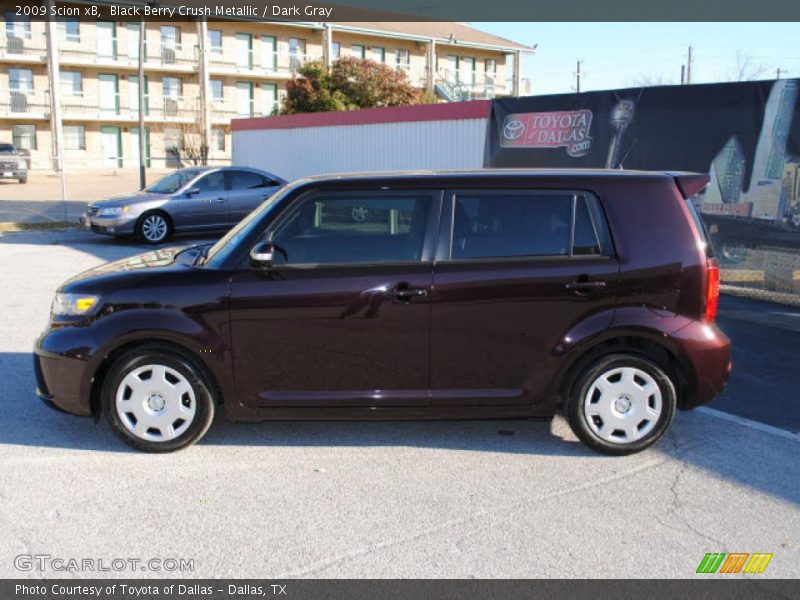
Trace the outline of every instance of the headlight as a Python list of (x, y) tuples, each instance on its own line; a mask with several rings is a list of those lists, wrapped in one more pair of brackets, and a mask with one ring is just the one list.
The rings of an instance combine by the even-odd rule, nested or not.
[(98, 216), (103, 217), (108, 217), (119, 216), (128, 212), (129, 212), (130, 208), (129, 206), (125, 206), (121, 207), (113, 207), (101, 208), (98, 213)]
[(19, 160), (17, 164), (17, 167), (20, 169), (25, 169), (27, 165), (27, 162), (24, 160)]
[(90, 312), (97, 304), (99, 297), (94, 295), (83, 294), (57, 293), (53, 301), (51, 310), (54, 316), (75, 316), (84, 315)]

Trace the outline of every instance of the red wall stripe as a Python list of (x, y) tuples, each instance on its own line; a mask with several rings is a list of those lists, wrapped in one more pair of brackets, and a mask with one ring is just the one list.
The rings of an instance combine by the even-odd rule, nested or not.
[(339, 111), (319, 113), (308, 113), (232, 120), (231, 125), (233, 131), (268, 129), (282, 129), (352, 125), (449, 120), (463, 120), (488, 118), (491, 100), (476, 100), (474, 101), (364, 109), (348, 111)]

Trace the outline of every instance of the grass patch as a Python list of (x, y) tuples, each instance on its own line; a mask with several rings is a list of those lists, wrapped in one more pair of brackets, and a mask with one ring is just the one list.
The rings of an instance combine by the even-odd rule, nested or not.
[(33, 230), (55, 230), (73, 228), (77, 227), (76, 223), (60, 221), (52, 221), (54, 222), (31, 223), (0, 222), (0, 232), (13, 232)]

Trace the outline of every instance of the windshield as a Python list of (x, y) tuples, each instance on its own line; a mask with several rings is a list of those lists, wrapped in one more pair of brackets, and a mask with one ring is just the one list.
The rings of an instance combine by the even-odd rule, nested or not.
[(183, 169), (172, 173), (164, 177), (146, 189), (147, 192), (169, 194), (176, 192), (192, 179), (203, 171), (200, 169)]
[(268, 214), (286, 195), (296, 189), (297, 185), (288, 185), (276, 193), (254, 210), (211, 247), (207, 253), (207, 258), (204, 264), (212, 268), (219, 268), (235, 249), (240, 241), (248, 236), (261, 221), (261, 218)]
[(1, 144), (0, 145), (0, 153), (14, 153), (16, 152), (15, 147), (11, 144), (3, 143)]

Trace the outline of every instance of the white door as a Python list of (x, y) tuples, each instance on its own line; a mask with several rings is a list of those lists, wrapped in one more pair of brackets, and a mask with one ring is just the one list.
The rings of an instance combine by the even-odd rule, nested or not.
[(139, 56), (139, 29), (140, 25), (137, 23), (127, 23), (127, 53), (129, 58), (133, 60), (138, 60)]
[(117, 76), (109, 74), (101, 74), (98, 76), (99, 82), (99, 87), (100, 97), (99, 102), (101, 111), (104, 112), (118, 113), (119, 102), (118, 99), (118, 89)]
[(116, 58), (115, 24), (110, 22), (105, 22), (101, 21), (96, 23), (97, 47), (97, 55), (101, 58)]
[(236, 98), (237, 102), (237, 114), (240, 116), (252, 116), (252, 84), (245, 82), (237, 82)]
[(460, 82), (470, 85), (474, 85), (475, 67), (475, 58), (466, 57), (462, 59), (461, 64)]
[(107, 168), (115, 168), (120, 166), (121, 153), (120, 142), (120, 132), (119, 128), (113, 127), (102, 127), (103, 166)]
[(276, 84), (261, 84), (262, 107), (261, 111), (264, 116), (270, 116), (277, 102), (277, 88)]
[(263, 68), (270, 71), (275, 70), (277, 59), (276, 37), (271, 36), (262, 36), (261, 41), (261, 64)]
[(236, 34), (236, 65), (241, 68), (251, 69), (252, 65), (252, 45), (251, 36), (248, 34)]
[[(131, 166), (140, 167), (139, 138), (139, 128), (131, 128), (129, 138), (130, 142), (128, 155), (130, 159)], [(145, 165), (149, 166), (150, 159), (149, 138), (147, 130), (145, 130)]]

